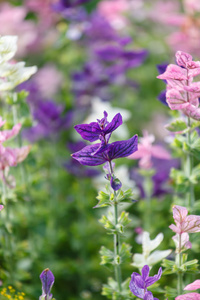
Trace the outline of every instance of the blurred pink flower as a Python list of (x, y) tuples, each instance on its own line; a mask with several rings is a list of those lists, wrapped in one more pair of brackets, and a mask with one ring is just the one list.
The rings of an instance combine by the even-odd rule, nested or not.
[[(8, 130), (0, 131), (0, 170), (4, 170), (6, 167), (15, 166), (26, 158), (30, 150), (30, 146), (25, 146), (21, 148), (17, 148), (3, 147), (2, 143), (18, 134), (20, 129), (21, 129), (21, 125), (22, 124), (18, 123), (10, 130)], [(0, 116), (0, 127), (6, 122), (1, 120), (3, 119)]]
[(43, 97), (47, 98), (51, 97), (56, 93), (63, 82), (63, 77), (62, 75), (56, 68), (53, 64), (48, 64), (41, 68), (39, 70), (34, 77), (33, 81), (36, 82), (37, 86), (38, 86), (40, 91), (43, 96)]
[(195, 280), (194, 282), (188, 285), (183, 289), (185, 290), (193, 290), (200, 289), (200, 280)]
[(0, 6), (0, 35), (17, 35), (19, 38), (17, 55), (22, 56), (26, 53), (29, 46), (36, 42), (37, 36), (37, 28), (35, 24), (31, 21), (29, 20), (25, 20), (26, 14), (27, 16), (27, 11), (25, 7), (21, 6), (12, 6), (11, 4), (7, 3), (1, 3)]
[(139, 164), (140, 167), (146, 169), (148, 169), (152, 167), (152, 165), (151, 158), (154, 157), (161, 159), (170, 159), (171, 157), (168, 151), (164, 149), (165, 148), (159, 145), (152, 145), (155, 140), (155, 138), (153, 135), (149, 135), (147, 131), (144, 131), (143, 134), (143, 138), (140, 138), (140, 142), (138, 145), (138, 151), (134, 153), (127, 158), (132, 159), (140, 159)]
[(0, 211), (5, 207), (2, 205), (0, 205)]
[(98, 6), (98, 10), (101, 15), (105, 17), (110, 24), (116, 29), (120, 29), (124, 27), (127, 23), (127, 18), (125, 17), (125, 13), (128, 12), (129, 8), (130, 8), (129, 4), (129, 0), (110, 0), (112, 1), (107, 0), (105, 1), (103, 1), (99, 2)]
[(181, 234), (185, 232), (189, 233), (193, 233), (200, 232), (200, 216), (195, 215), (191, 215), (187, 216), (188, 214), (188, 212), (186, 208), (181, 206), (175, 205), (173, 208), (173, 217), (176, 224), (177, 225), (171, 224), (169, 227), (170, 229), (179, 234)]

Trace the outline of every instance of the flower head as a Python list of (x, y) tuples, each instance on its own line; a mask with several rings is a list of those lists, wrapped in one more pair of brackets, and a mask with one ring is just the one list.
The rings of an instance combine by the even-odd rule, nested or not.
[(187, 116), (192, 118), (196, 120), (200, 120), (200, 110), (199, 106), (200, 88), (200, 82), (193, 82), (194, 77), (200, 74), (200, 61), (193, 61), (191, 55), (187, 53), (180, 51), (176, 51), (176, 57), (177, 65), (169, 64), (165, 72), (157, 77), (158, 79), (166, 80), (167, 84), (166, 100), (169, 106), (173, 110), (179, 110), (183, 112)]
[(147, 287), (151, 286), (152, 285), (157, 281), (159, 280), (162, 274), (162, 268), (159, 268), (158, 274), (151, 277), (150, 275), (149, 277), (149, 272), (150, 270), (148, 265), (145, 265), (142, 269), (141, 274), (143, 275), (133, 272), (131, 276), (131, 281), (129, 287), (131, 291), (136, 297), (147, 300), (154, 299), (155, 299), (150, 291), (147, 291)]
[(51, 289), (54, 283), (55, 278), (54, 277), (53, 273), (47, 268), (41, 273), (40, 277), (42, 284), (42, 295), (40, 296), (40, 300), (51, 300), (52, 298)]
[(176, 205), (173, 208), (173, 217), (176, 224), (177, 225), (172, 224), (168, 227), (171, 229), (175, 232), (179, 234), (181, 234), (185, 232), (189, 233), (193, 233), (200, 232), (200, 216), (194, 215), (189, 215), (188, 217), (188, 213), (187, 208)]

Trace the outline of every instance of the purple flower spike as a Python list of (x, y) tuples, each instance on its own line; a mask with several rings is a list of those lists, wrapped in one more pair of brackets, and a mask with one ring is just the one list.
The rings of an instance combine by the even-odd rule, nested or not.
[(51, 289), (54, 283), (55, 278), (54, 277), (53, 273), (47, 268), (41, 273), (40, 277), (42, 284), (42, 297), (41, 295), (40, 300), (44, 300), (43, 299), (47, 300), (51, 300), (52, 298)]
[(107, 144), (104, 151), (96, 154), (97, 151), (101, 145), (101, 144), (97, 143), (99, 144), (90, 145), (85, 147), (81, 150), (72, 154), (72, 157), (80, 162), (81, 164), (91, 166), (95, 166), (100, 165), (108, 161), (109, 162), (113, 160), (114, 159), (128, 156), (136, 151), (137, 151), (137, 143), (138, 139), (137, 135), (134, 135), (133, 137), (128, 140), (114, 142), (110, 144)]
[(149, 276), (149, 272), (150, 270), (148, 265), (145, 265), (141, 271), (142, 275), (139, 274), (135, 272), (131, 274), (131, 281), (129, 287), (132, 293), (136, 296), (142, 299), (147, 300), (155, 300), (158, 298), (154, 298), (151, 292), (149, 291), (147, 291), (147, 286), (148, 287), (153, 284), (160, 279), (162, 272), (162, 268), (159, 269), (158, 274), (153, 276), (154, 277)]
[(109, 134), (113, 132), (116, 129), (122, 124), (122, 117), (120, 113), (116, 114), (115, 116), (111, 122), (107, 122), (107, 112), (104, 112), (104, 116), (101, 120), (97, 120), (97, 122), (93, 122), (89, 124), (82, 124), (74, 126), (74, 127), (79, 134), (80, 134), (82, 138), (91, 142), (95, 141), (102, 138), (106, 140), (107, 143), (108, 141), (110, 136)]

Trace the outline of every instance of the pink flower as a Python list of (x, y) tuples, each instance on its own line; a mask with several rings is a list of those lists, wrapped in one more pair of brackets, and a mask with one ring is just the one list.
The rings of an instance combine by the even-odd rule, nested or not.
[(166, 96), (167, 102), (169, 106), (172, 110), (179, 110), (183, 112), (187, 116), (192, 118), (196, 120), (200, 120), (200, 110), (199, 106), (200, 88), (200, 82), (193, 82), (194, 77), (200, 74), (200, 61), (193, 61), (191, 55), (183, 52), (179, 50), (176, 54), (176, 59), (179, 66), (171, 64), (167, 68), (165, 72), (157, 77), (158, 78), (167, 81), (167, 91)]
[(0, 211), (5, 207), (2, 205), (0, 205)]
[(200, 280), (195, 280), (194, 282), (188, 285), (183, 289), (185, 290), (193, 290), (200, 289)]
[(174, 299), (176, 300), (200, 300), (200, 294), (196, 293), (187, 293), (189, 294), (179, 295), (179, 296)]
[(148, 135), (148, 132), (144, 130), (143, 135), (145, 137), (141, 138), (140, 137), (140, 142), (138, 145), (138, 151), (134, 153), (127, 158), (132, 159), (140, 159), (139, 164), (140, 167), (146, 169), (148, 169), (152, 167), (152, 165), (151, 158), (154, 157), (162, 159), (170, 159), (171, 156), (170, 156), (169, 152), (159, 145), (152, 145), (155, 139), (153, 135)]
[(125, 12), (127, 12), (129, 8), (129, 0), (116, 0), (112, 1), (103, 1), (99, 2), (98, 6), (98, 10), (102, 16), (103, 16), (108, 20), (106, 21), (110, 22), (113, 27), (117, 29), (123, 28), (127, 23), (127, 21), (125, 17)]
[(179, 249), (177, 252), (179, 253), (179, 251), (182, 251), (181, 252), (187, 249), (191, 249), (192, 247), (192, 245), (190, 241), (189, 240), (189, 234), (185, 232), (181, 234), (181, 242), (180, 249), (179, 248), (179, 234), (177, 234), (174, 236), (172, 238), (175, 243), (176, 247), (176, 249)]
[[(21, 148), (17, 148), (3, 147), (2, 143), (15, 136), (19, 133), (20, 128), (21, 130), (21, 125), (22, 124), (18, 123), (10, 130), (8, 130), (0, 131), (0, 170), (5, 170), (6, 167), (15, 166), (26, 158), (30, 150), (30, 146), (25, 146)], [(1, 120), (3, 119), (0, 116), (0, 127), (6, 122)]]
[(176, 224), (177, 225), (171, 224), (169, 227), (170, 229), (179, 234), (181, 234), (185, 232), (190, 233), (200, 232), (200, 216), (193, 215), (189, 215), (188, 217), (188, 212), (186, 208), (181, 206), (175, 205), (173, 208), (173, 217)]

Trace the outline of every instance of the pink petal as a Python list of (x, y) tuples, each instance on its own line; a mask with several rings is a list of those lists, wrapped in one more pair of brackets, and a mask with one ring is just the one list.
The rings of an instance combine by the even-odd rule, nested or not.
[(21, 124), (19, 123), (17, 124), (10, 130), (8, 130), (0, 131), (0, 142), (3, 142), (18, 134), (21, 128)]
[(190, 215), (186, 217), (182, 224), (182, 232), (186, 232), (191, 233), (200, 232), (200, 216), (192, 215)]
[(28, 146), (23, 146), (25, 147), (15, 149), (15, 151), (17, 158), (17, 163), (20, 163), (21, 162), (26, 158), (30, 151), (31, 147), (30, 145)]
[(183, 289), (185, 290), (195, 290), (200, 288), (200, 280), (195, 280), (194, 282), (188, 285)]
[(176, 65), (170, 64), (167, 68), (165, 72), (162, 74), (158, 76), (157, 77), (157, 78), (165, 80), (171, 79), (176, 80), (183, 81), (181, 80), (185, 80), (189, 79), (187, 77), (187, 71)]
[(188, 212), (186, 208), (181, 206), (175, 205), (173, 208), (173, 217), (176, 223), (178, 224), (182, 223), (185, 219), (188, 213)]
[(0, 211), (5, 207), (2, 205), (0, 205)]
[(152, 149), (151, 152), (153, 157), (156, 157), (162, 159), (170, 159), (171, 157), (170, 153), (165, 149), (164, 148), (164, 147), (157, 145), (153, 146), (152, 145)]
[(189, 103), (188, 103), (187, 107), (183, 109), (183, 113), (187, 116), (188, 116), (198, 121), (200, 120), (200, 108), (198, 108), (193, 105)]
[(127, 157), (130, 159), (139, 159), (147, 155), (149, 155), (150, 152), (147, 148), (140, 144), (138, 144), (138, 150), (129, 156)]
[(175, 298), (175, 300), (200, 300), (200, 294), (196, 293), (187, 293), (189, 294), (181, 295)]
[(181, 234), (181, 229), (176, 226), (173, 224), (172, 223), (169, 227), (171, 230), (179, 234)]
[(192, 56), (189, 54), (181, 51), (177, 51), (176, 54), (176, 60), (178, 65), (181, 66), (186, 67), (186, 63), (192, 61)]

